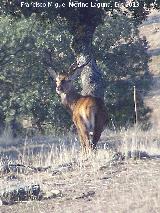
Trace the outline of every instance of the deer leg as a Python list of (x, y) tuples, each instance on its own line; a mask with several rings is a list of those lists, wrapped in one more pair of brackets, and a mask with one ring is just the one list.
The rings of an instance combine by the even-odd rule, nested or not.
[(77, 130), (80, 140), (81, 143), (83, 148), (83, 152), (84, 150), (86, 154), (90, 148), (91, 148), (89, 134), (85, 125), (81, 120), (81, 118), (79, 118), (76, 127), (77, 125)]
[(82, 151), (82, 153), (86, 153), (86, 147), (82, 137), (81, 134), (80, 130), (77, 128), (77, 130), (80, 142)]
[(80, 133), (85, 147), (86, 149), (86, 151), (90, 149), (91, 147), (89, 133), (86, 127), (84, 126), (86, 125), (81, 125)]
[(100, 138), (101, 134), (101, 130), (97, 129), (98, 130), (95, 130), (92, 143), (92, 149), (95, 150), (96, 150), (96, 146)]
[(102, 114), (102, 118), (101, 116), (98, 117), (97, 115), (96, 119), (94, 132), (92, 145), (93, 149), (96, 149), (96, 146), (101, 136), (101, 132), (102, 133), (104, 129), (105, 123), (103, 120), (104, 116)]
[(74, 123), (76, 127), (79, 139), (82, 151), (84, 154), (86, 152), (86, 148), (83, 137), (82, 136), (81, 129), (78, 124), (79, 124), (80, 120), (77, 118), (72, 120), (74, 121)]

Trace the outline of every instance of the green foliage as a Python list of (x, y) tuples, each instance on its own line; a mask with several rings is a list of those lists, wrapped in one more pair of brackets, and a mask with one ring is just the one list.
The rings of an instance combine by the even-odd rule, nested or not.
[[(13, 13), (20, 16), (20, 19), (5, 14), (1, 14), (0, 19), (0, 70), (0, 117), (1, 115), (0, 123), (10, 122), (16, 119), (19, 120), (24, 117), (30, 117), (37, 128), (43, 133), (43, 124), (50, 125), (57, 131), (64, 131), (71, 126), (70, 116), (59, 102), (59, 99), (55, 93), (55, 88), (54, 84), (47, 74), (46, 69), (43, 63), (44, 57), (44, 50), (48, 48), (52, 50), (54, 68), (58, 71), (66, 70), (74, 59), (74, 56), (71, 47), (72, 42), (75, 38), (77, 33), (74, 27), (77, 23), (82, 27), (86, 19), (83, 10), (64, 11), (64, 10), (49, 14), (54, 16), (47, 17), (51, 20), (45, 19), (45, 21), (40, 9), (38, 15), (42, 16), (39, 20), (36, 15), (32, 14), (28, 10), (20, 11), (16, 4), (12, 1), (11, 7), (4, 7), (4, 11), (9, 10)], [(113, 120), (119, 125), (123, 125), (128, 122), (133, 123), (134, 117), (133, 89), (133, 85), (137, 86), (138, 90), (144, 91), (148, 85), (148, 78), (144, 77), (148, 75), (148, 56), (146, 53), (146, 43), (138, 37), (138, 32), (133, 19), (119, 13), (117, 13), (111, 17), (106, 17), (103, 25), (97, 26), (102, 22), (102, 13), (101, 9), (95, 16), (95, 9), (90, 14), (90, 18), (94, 15), (95, 19), (93, 23), (94, 27), (98, 26), (94, 34), (93, 51), (104, 73), (106, 84), (105, 100), (111, 112)], [(139, 109), (142, 118), (147, 113), (143, 113), (147, 110), (143, 105), (142, 99), (140, 99)], [(30, 18), (26, 19), (21, 12)], [(60, 15), (56, 20), (57, 14)]]
[(107, 105), (110, 111), (111, 117), (113, 121), (116, 126), (122, 126), (134, 123), (135, 117), (134, 108), (133, 87), (136, 86), (137, 93), (138, 111), (138, 120), (143, 122), (147, 124), (148, 113), (151, 111), (147, 108), (146, 108), (143, 101), (143, 97), (146, 93), (149, 88), (151, 77), (149, 72), (148, 63), (150, 59), (147, 53), (148, 44), (146, 40), (139, 37), (139, 32), (132, 19), (119, 13), (115, 18), (110, 17), (106, 17), (104, 24), (98, 27), (95, 33), (94, 38), (94, 51), (101, 67), (104, 72), (106, 84), (106, 88), (105, 99)]
[[(68, 26), (69, 32), (73, 35), (74, 39), (72, 43), (72, 47), (77, 55), (78, 54), (82, 53), (86, 55), (90, 55), (90, 43), (92, 42), (92, 38), (96, 27), (100, 25), (103, 21), (103, 17), (105, 16), (105, 12), (111, 11), (113, 17), (116, 17), (115, 11), (123, 11), (123, 14), (132, 17), (135, 25), (141, 23), (146, 17), (148, 13), (148, 9), (155, 8), (155, 7), (159, 8), (160, 6), (159, 2), (154, 0), (142, 1), (144, 0), (136, 1), (132, 4), (128, 4), (128, 1), (124, 0), (119, 0), (115, 2), (114, 0), (109, 0), (99, 1), (102, 3), (107, 3), (111, 6), (105, 8), (96, 6), (97, 7), (91, 7), (91, 1), (93, 5), (97, 5), (97, 0), (92, 0), (70, 1), (66, 0), (52, 1), (52, 6), (42, 6), (44, 5), (48, 5), (48, 0), (43, 0), (39, 1), (35, 0), (29, 0), (23, 4), (21, 4), (22, 0), (14, 0), (10, 1), (6, 0), (2, 0), (0, 3), (1, 13), (4, 14), (10, 14), (17, 18), (22, 18), (23, 16), (27, 18), (35, 14), (43, 22), (47, 20), (53, 23), (57, 20), (61, 19), (61, 22), (66, 19)], [(71, 7), (69, 6), (69, 2), (78, 3), (82, 4), (87, 3), (88, 7), (75, 6)], [(38, 6), (34, 6), (35, 3), (39, 5)], [(116, 5), (118, 2), (119, 6)], [(126, 10), (123, 8), (126, 7)]]
[[(15, 118), (25, 117), (27, 116), (32, 117), (33, 121), (36, 125), (41, 124), (45, 122), (49, 122), (53, 123), (53, 126), (60, 125), (59, 122), (54, 119), (54, 124), (53, 122), (52, 111), (58, 107), (58, 99), (55, 93), (53, 82), (49, 79), (43, 63), (43, 52), (45, 48), (52, 48), (54, 56), (53, 61), (56, 69), (60, 71), (68, 66), (73, 57), (70, 49), (69, 51), (69, 43), (72, 37), (69, 34), (66, 29), (65, 22), (59, 29), (59, 23), (44, 25), (33, 16), (29, 19), (25, 19), (15, 20), (7, 16), (1, 16), (0, 23), (0, 40), (2, 41), (0, 47), (0, 66), (1, 64), (0, 77), (1, 84), (0, 88), (1, 94), (0, 101), (1, 99), (0, 106), (1, 112), (6, 121), (9, 122)], [(67, 124), (65, 119), (64, 123)], [(63, 125), (63, 120), (61, 123)]]

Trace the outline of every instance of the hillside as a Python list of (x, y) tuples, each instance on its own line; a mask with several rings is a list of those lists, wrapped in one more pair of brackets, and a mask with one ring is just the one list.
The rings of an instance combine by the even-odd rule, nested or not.
[(160, 16), (159, 12), (153, 11), (150, 16), (148, 20), (140, 27), (140, 31), (142, 36), (146, 36), (147, 40), (149, 43), (149, 47), (148, 54), (150, 54), (152, 59), (149, 65), (150, 71), (152, 73), (153, 77), (153, 85), (151, 90), (145, 100), (147, 105), (153, 110), (152, 113), (151, 122), (153, 126), (153, 128), (160, 128)]

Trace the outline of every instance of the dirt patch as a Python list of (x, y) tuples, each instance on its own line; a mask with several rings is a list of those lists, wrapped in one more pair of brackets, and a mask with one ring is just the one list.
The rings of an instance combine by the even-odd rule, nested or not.
[(44, 187), (57, 189), (62, 192), (63, 196), (47, 200), (24, 202), (18, 203), (11, 206), (0, 206), (0, 212), (24, 213), (31, 212), (46, 212), (46, 210), (51, 213), (54, 212), (64, 212), (68, 213), (77, 212), (75, 213), (84, 212), (160, 212), (160, 186), (157, 184), (160, 180), (160, 169), (159, 165), (160, 161), (158, 158), (157, 160), (137, 160), (135, 161), (131, 160), (115, 164), (111, 164), (94, 170), (91, 164), (86, 161), (83, 169), (77, 170), (59, 175), (52, 175), (48, 173), (38, 173), (36, 177), (41, 176), (41, 183), (43, 183)]

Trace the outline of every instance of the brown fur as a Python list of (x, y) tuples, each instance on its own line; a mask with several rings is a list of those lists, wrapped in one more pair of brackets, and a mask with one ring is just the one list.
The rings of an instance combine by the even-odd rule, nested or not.
[(82, 147), (85, 151), (91, 148), (95, 149), (98, 141), (99, 141), (101, 134), (105, 127), (108, 121), (108, 118), (104, 103), (101, 99), (95, 97), (89, 96), (82, 96), (76, 92), (73, 88), (72, 83), (68, 78), (66, 75), (59, 75), (56, 79), (56, 83), (57, 87), (56, 89), (58, 94), (61, 96), (61, 100), (64, 105), (68, 108), (70, 109), (72, 115), (72, 119), (77, 129), (77, 130), (80, 140)]

